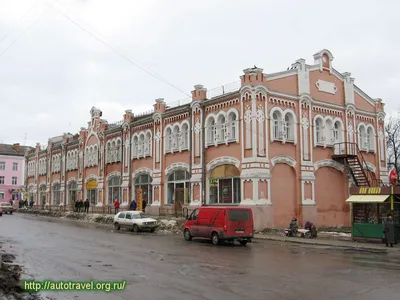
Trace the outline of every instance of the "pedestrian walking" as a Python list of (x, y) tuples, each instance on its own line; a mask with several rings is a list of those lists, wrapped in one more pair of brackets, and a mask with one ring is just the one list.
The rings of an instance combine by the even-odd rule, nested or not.
[(115, 199), (114, 204), (115, 214), (117, 214), (119, 210), (120, 204), (119, 200), (116, 198)]
[(388, 214), (386, 219), (384, 223), (384, 232), (383, 230), (385, 242), (386, 243), (386, 247), (393, 247), (393, 245), (395, 242), (395, 233), (394, 228), (395, 230), (394, 222), (392, 214)]
[(89, 213), (89, 211), (90, 203), (88, 199), (86, 199), (84, 203), (84, 207), (85, 213)]
[(137, 204), (135, 200), (132, 200), (131, 204), (130, 205), (130, 209), (134, 211), (137, 209)]

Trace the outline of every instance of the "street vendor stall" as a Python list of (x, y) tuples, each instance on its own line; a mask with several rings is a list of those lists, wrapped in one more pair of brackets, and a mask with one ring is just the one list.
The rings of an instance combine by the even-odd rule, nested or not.
[(351, 196), (345, 202), (352, 204), (352, 238), (355, 240), (359, 239), (376, 240), (382, 240), (384, 227), (384, 223), (389, 213), (392, 214), (394, 219), (396, 236), (397, 241), (400, 241), (400, 186), (392, 186), (390, 187), (373, 187), (369, 188), (363, 187), (351, 187), (350, 192)]

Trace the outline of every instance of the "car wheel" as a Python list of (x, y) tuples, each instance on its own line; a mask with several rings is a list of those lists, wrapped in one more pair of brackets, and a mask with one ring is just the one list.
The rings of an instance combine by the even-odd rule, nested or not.
[(238, 242), (240, 243), (240, 244), (244, 246), (247, 245), (248, 241), (247, 240), (243, 240)]
[(116, 230), (120, 230), (121, 229), (120, 224), (116, 222), (114, 225), (114, 226)]
[(213, 245), (219, 245), (220, 241), (218, 233), (214, 232), (212, 235), (212, 241)]
[(134, 223), (132, 230), (133, 228), (133, 232), (137, 233), (139, 231), (139, 227), (135, 224)]
[(13, 212), (11, 210), (10, 214), (11, 216)]
[(155, 231), (155, 228), (154, 228), (149, 231), (152, 233), (156, 232)]
[(190, 233), (189, 229), (185, 229), (184, 232), (184, 237), (186, 241), (191, 241), (192, 239), (191, 233)]
[(2, 213), (0, 213), (0, 218), (2, 215)]

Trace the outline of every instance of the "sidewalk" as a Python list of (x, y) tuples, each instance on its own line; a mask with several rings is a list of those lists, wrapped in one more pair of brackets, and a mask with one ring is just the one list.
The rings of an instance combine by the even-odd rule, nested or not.
[(391, 253), (400, 254), (400, 245), (394, 245), (393, 249), (392, 247), (387, 247), (383, 244), (365, 243), (356, 242), (352, 241), (343, 241), (331, 239), (310, 239), (291, 237), (287, 237), (278, 235), (270, 234), (255, 234), (254, 237), (255, 239), (264, 240), (268, 240), (282, 242), (304, 244), (309, 245), (331, 247), (336, 247), (355, 250), (359, 251), (363, 251), (379, 253)]

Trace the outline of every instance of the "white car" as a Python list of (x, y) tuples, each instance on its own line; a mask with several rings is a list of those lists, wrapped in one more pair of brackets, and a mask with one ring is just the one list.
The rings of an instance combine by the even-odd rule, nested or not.
[(154, 219), (147, 216), (142, 212), (138, 211), (123, 211), (116, 214), (113, 221), (115, 229), (119, 230), (124, 227), (127, 228), (131, 228), (134, 232), (143, 231), (147, 231), (154, 232), (158, 226), (158, 222)]

